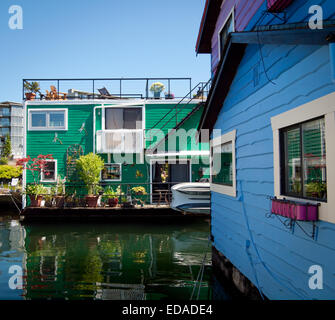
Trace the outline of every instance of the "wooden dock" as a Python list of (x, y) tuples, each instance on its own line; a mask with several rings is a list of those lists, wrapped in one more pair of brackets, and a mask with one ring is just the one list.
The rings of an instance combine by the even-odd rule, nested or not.
[(186, 214), (172, 209), (167, 205), (145, 205), (144, 207), (136, 206), (132, 208), (125, 208), (117, 207), (113, 208), (109, 207), (98, 207), (94, 208), (88, 207), (67, 207), (63, 208), (45, 207), (28, 207), (23, 210), (20, 215), (20, 220), (23, 222), (30, 222), (55, 221), (55, 220), (64, 222), (73, 221), (83, 221), (81, 222), (98, 220), (107, 221), (109, 220), (114, 221), (116, 220), (121, 221), (161, 221), (165, 220), (174, 221), (187, 220), (201, 218), (210, 218), (209, 214)]

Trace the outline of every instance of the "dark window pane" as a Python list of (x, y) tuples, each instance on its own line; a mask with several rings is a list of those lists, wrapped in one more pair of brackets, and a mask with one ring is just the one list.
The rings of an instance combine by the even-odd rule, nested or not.
[(123, 109), (121, 108), (108, 108), (106, 109), (105, 118), (106, 116), (105, 123), (105, 128), (108, 129), (112, 130), (119, 129), (123, 129), (124, 125), (123, 114)]
[(124, 129), (142, 129), (142, 109), (140, 108), (128, 108), (124, 109)]
[(220, 49), (222, 53), (222, 49), (223, 50), (228, 37), (229, 33), (233, 32), (234, 26), (232, 16), (230, 16), (225, 25), (220, 33)]
[(286, 157), (287, 161), (286, 166), (286, 193), (291, 193), (299, 195), (301, 192), (301, 158), (300, 137), (300, 127), (286, 131), (285, 135), (286, 145)]
[(46, 113), (38, 113), (34, 112), (32, 113), (31, 114), (31, 123), (32, 127), (46, 127)]
[(43, 174), (43, 180), (48, 181), (46, 180), (54, 181), (55, 179), (55, 173), (56, 175), (55, 168), (55, 162), (53, 161), (49, 161), (45, 164)]
[(285, 157), (281, 160), (286, 162), (282, 164), (285, 169), (285, 183), (284, 188), (285, 194), (305, 198), (324, 199), (325, 201), (327, 196), (326, 165), (325, 128), (324, 118), (310, 121), (300, 124), (294, 128), (290, 129), (284, 131), (284, 145)]
[(320, 119), (308, 122), (302, 125), (303, 145), (304, 181), (304, 197), (322, 198), (326, 198), (326, 160), (325, 137), (324, 119)]
[(120, 180), (121, 178), (121, 165), (117, 164), (105, 164), (103, 169), (102, 172), (102, 180)]
[(213, 154), (212, 177), (212, 183), (219, 184), (231, 186), (233, 185), (233, 180), (232, 182), (233, 177), (232, 154), (232, 141), (213, 148)]

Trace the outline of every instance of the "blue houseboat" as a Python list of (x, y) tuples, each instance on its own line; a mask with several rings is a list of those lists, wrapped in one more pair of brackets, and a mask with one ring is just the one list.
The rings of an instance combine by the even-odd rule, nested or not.
[(212, 85), (198, 129), (200, 134), (205, 129), (210, 130), (211, 154), (211, 199), (213, 262), (215, 273), (223, 279), (231, 279), (237, 288), (246, 295), (274, 299), (335, 299), (335, 142), (335, 2), (331, 0), (225, 0), (207, 0), (196, 46), (196, 53), (211, 54)]

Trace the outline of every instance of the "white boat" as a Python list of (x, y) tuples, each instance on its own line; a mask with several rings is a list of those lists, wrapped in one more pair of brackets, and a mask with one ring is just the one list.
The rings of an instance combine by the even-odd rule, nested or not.
[(210, 183), (206, 182), (195, 182), (193, 183), (182, 183), (175, 185), (171, 188), (172, 193), (172, 197), (171, 208), (175, 210), (181, 211), (185, 213), (190, 213), (197, 214), (195, 213), (204, 214), (210, 214)]

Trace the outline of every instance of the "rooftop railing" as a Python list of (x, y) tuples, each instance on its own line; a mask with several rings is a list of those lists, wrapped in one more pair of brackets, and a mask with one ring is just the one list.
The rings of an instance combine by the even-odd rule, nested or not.
[[(190, 92), (189, 97), (191, 100), (192, 78), (172, 78), (160, 77), (158, 78), (104, 78), (58, 79), (23, 79), (22, 94), (24, 100), (61, 100), (104, 99), (178, 99), (185, 97), (185, 92)], [(164, 87), (159, 96), (150, 90), (151, 86), (157, 82), (163, 83)], [(37, 82), (35, 94), (31, 95), (27, 87), (33, 82)]]

